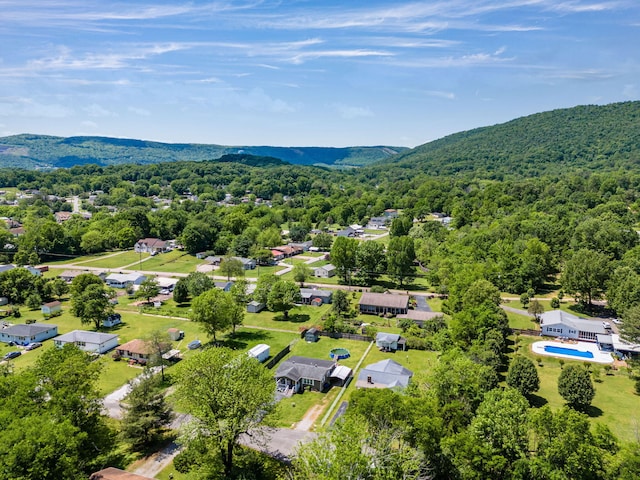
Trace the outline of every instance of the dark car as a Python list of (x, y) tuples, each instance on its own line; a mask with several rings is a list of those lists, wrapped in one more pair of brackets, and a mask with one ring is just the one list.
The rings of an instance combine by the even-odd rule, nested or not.
[(4, 356), (4, 360), (8, 360), (21, 356), (21, 352), (19, 351), (11, 351), (13, 352), (9, 352)]
[(35, 342), (31, 343), (25, 347), (26, 348), (24, 349), (29, 351), (38, 348), (42, 346), (42, 343), (38, 342)]

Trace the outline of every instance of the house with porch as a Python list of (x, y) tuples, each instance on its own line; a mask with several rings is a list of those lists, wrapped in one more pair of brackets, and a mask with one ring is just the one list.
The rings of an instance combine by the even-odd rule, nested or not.
[(603, 321), (583, 319), (562, 310), (551, 310), (540, 315), (540, 319), (541, 335), (555, 337), (565, 337), (565, 338), (585, 341), (596, 342), (598, 335), (605, 335), (611, 333), (610, 329), (605, 327)]
[(107, 276), (105, 280), (106, 284), (110, 287), (115, 288), (127, 288), (134, 285), (139, 285), (145, 281), (147, 277), (144, 275), (137, 273), (129, 273), (125, 274), (119, 273), (112, 273)]
[(326, 264), (328, 265), (321, 266), (314, 269), (314, 276), (318, 278), (330, 278), (336, 275), (336, 268), (335, 266), (331, 264)]
[(115, 353), (122, 358), (135, 361), (136, 363), (145, 364), (150, 360), (151, 354), (151, 350), (145, 341), (139, 339), (135, 339), (117, 347)]
[(168, 242), (157, 238), (145, 238), (137, 241), (134, 247), (134, 251), (138, 253), (145, 253), (154, 254), (163, 253), (170, 250)]
[(390, 351), (394, 352), (398, 350), (406, 351), (406, 340), (398, 334), (387, 333), (383, 332), (378, 332), (376, 335), (376, 346), (380, 349), (384, 351)]
[(393, 314), (391, 315), (405, 314), (408, 312), (409, 302), (409, 296), (401, 294), (391, 294), (367, 292), (363, 293), (359, 302), (359, 311), (363, 314)]
[(342, 386), (348, 377), (343, 369), (338, 370), (336, 377), (333, 374), (337, 366), (336, 362), (329, 360), (323, 360), (298, 356), (293, 356), (280, 364), (275, 374), (278, 391), (286, 394), (299, 393), (306, 387), (312, 390), (321, 392), (326, 390), (333, 384)]
[(29, 343), (42, 342), (58, 335), (58, 329), (57, 325), (43, 324), (34, 323), (32, 324), (19, 324), (10, 326), (0, 330), (0, 342), (7, 343), (13, 342), (19, 345), (28, 345)]
[(308, 305), (319, 306), (325, 304), (330, 304), (332, 300), (332, 291), (328, 290), (324, 290), (313, 288), (301, 288), (300, 291), (303, 306), (304, 305)]
[(102, 354), (114, 348), (118, 345), (118, 336), (114, 334), (110, 334), (98, 332), (94, 332), (79, 330), (72, 331), (54, 338), (54, 343), (56, 347), (60, 348), (69, 343), (74, 344), (83, 351), (90, 353), (97, 353)]
[(386, 359), (366, 366), (360, 372), (356, 384), (356, 388), (388, 388), (403, 389), (407, 387), (411, 380), (413, 372), (392, 359)]

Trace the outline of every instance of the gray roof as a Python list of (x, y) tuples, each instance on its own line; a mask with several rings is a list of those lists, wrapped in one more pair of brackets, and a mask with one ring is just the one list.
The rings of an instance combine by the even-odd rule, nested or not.
[(49, 330), (57, 328), (57, 325), (45, 324), (18, 324), (6, 328), (2, 330), (2, 333), (13, 336), (28, 337), (35, 336), (35, 335), (49, 331)]
[(336, 267), (335, 266), (331, 264), (328, 264), (323, 266), (317, 267), (316, 268), (317, 270), (322, 269), (326, 271), (332, 271), (336, 269)]
[(408, 308), (409, 299), (409, 295), (364, 292), (359, 302), (359, 305), (368, 305), (380, 307), (397, 308)]
[(385, 359), (376, 363), (369, 365), (362, 369), (358, 377), (358, 382), (369, 383), (368, 378), (370, 377), (374, 386), (379, 385), (383, 385), (387, 387), (406, 387), (414, 373), (393, 360), (389, 359)]
[(540, 322), (541, 326), (548, 326), (557, 324), (561, 324), (579, 331), (589, 332), (597, 334), (605, 334), (609, 333), (604, 327), (601, 321), (584, 319), (563, 311), (561, 310), (551, 310), (540, 315)]
[(398, 334), (394, 334), (382, 332), (378, 332), (376, 335), (376, 339), (377, 343), (379, 341), (387, 343), (392, 343), (397, 342), (400, 340), (401, 336)]
[(327, 373), (335, 366), (335, 362), (330, 361), (297, 356), (292, 356), (281, 364), (276, 371), (275, 377), (278, 378), (286, 377), (296, 382), (303, 378), (320, 381), (324, 379)]
[(54, 339), (55, 341), (72, 342), (83, 342), (93, 344), (101, 344), (111, 340), (118, 337), (117, 335), (97, 332), (93, 332), (81, 330), (76, 330), (59, 336)]
[(302, 298), (319, 297), (324, 298), (332, 298), (332, 291), (316, 289), (302, 288), (301, 287), (300, 292)]

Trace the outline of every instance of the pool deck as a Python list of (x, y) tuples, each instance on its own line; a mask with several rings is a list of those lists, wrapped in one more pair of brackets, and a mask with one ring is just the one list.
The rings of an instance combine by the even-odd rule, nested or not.
[[(540, 341), (532, 344), (531, 347), (533, 353), (547, 356), (584, 362), (585, 361), (604, 364), (611, 364), (614, 360), (611, 354), (612, 353), (600, 351), (597, 345), (598, 344), (585, 342), (570, 343), (557, 341)], [(560, 347), (582, 351), (588, 351), (592, 353), (594, 358), (586, 358), (560, 353), (551, 353), (544, 350), (544, 346), (549, 346)]]

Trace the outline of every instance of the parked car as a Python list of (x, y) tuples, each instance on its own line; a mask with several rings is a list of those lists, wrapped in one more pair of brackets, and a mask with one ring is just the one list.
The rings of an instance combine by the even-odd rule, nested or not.
[(21, 352), (19, 351), (13, 351), (11, 352), (6, 353), (3, 358), (5, 360), (8, 360), (21, 356)]
[(201, 347), (201, 343), (199, 340), (195, 340), (191, 342), (190, 342), (187, 347), (192, 350), (195, 349), (197, 349)]
[(25, 347), (26, 348), (24, 349), (29, 351), (38, 348), (42, 346), (42, 343), (38, 342), (35, 342), (31, 343)]

